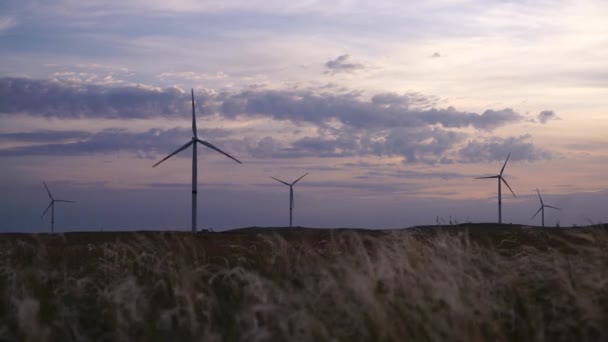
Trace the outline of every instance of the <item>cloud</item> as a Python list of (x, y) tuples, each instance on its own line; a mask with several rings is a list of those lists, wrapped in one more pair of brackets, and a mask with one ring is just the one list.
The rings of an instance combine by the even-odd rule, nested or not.
[(517, 123), (523, 119), (521, 115), (508, 108), (500, 110), (487, 110), (481, 114), (462, 112), (450, 107), (446, 109), (424, 108), (433, 104), (435, 100), (415, 93), (400, 95), (392, 93), (376, 94), (369, 100), (362, 99), (360, 94), (354, 93), (341, 94), (319, 93), (309, 90), (261, 90), (257, 91), (246, 91), (234, 94), (224, 93), (211, 100), (215, 102), (215, 108), (210, 106), (209, 110), (216, 111), (229, 118), (246, 117), (268, 117), (278, 120), (288, 120), (294, 122), (307, 122), (322, 126), (334, 120), (353, 128), (372, 129), (399, 127), (421, 127), (438, 124), (446, 128), (461, 128), (472, 127), (485, 130), (491, 130), (509, 124)]
[[(139, 133), (130, 132), (124, 129), (114, 128), (95, 133), (80, 131), (46, 131), (0, 134), (0, 140), (7, 140), (19, 142), (36, 142), (41, 144), (0, 149), (0, 156), (24, 156), (28, 155), (47, 156), (73, 156), (93, 154), (98, 153), (103, 154), (125, 152), (133, 153), (143, 158), (155, 158), (160, 154), (167, 154), (185, 143), (192, 132), (188, 129), (175, 128), (166, 130), (154, 129)], [(220, 129), (199, 129), (199, 134), (217, 145), (217, 140), (228, 136), (230, 132)]]
[(128, 119), (161, 116), (172, 117), (189, 115), (188, 96), (178, 88), (159, 89), (141, 86), (130, 86), (122, 87), (85, 84), (74, 82), (55, 80), (41, 80), (21, 78), (0, 78), (0, 113), (24, 113), (35, 116), (62, 118), (83, 118), (87, 117)]
[[(473, 127), (477, 129), (488, 130), (522, 121), (522, 116), (508, 108), (497, 110), (487, 110), (481, 114), (462, 112), (452, 107), (445, 109), (429, 108), (436, 103), (436, 99), (416, 93), (397, 94), (391, 93), (376, 94), (369, 100), (362, 99), (360, 93), (333, 94), (326, 92), (318, 93), (311, 89), (295, 90), (270, 90), (261, 89), (230, 92), (197, 91), (197, 105), (202, 115), (218, 114), (227, 119), (237, 119), (241, 117), (259, 117), (290, 121), (294, 123), (306, 122), (321, 126), (337, 119), (341, 124), (357, 128), (421, 127), (438, 124), (446, 128), (458, 128)], [(163, 89), (140, 86), (115, 86), (93, 85), (55, 80), (40, 80), (20, 78), (0, 78), (0, 113), (23, 113), (34, 116), (65, 118), (83, 118), (87, 117), (121, 119), (156, 117), (187, 117), (190, 112), (189, 95), (177, 87)]]
[[(370, 132), (341, 131), (335, 136), (307, 136), (296, 140), (290, 144), (284, 143), (270, 137), (265, 137), (258, 142), (250, 143), (243, 152), (259, 158), (301, 158), (305, 157), (328, 158), (337, 158), (359, 156), (376, 156), (403, 157), (403, 163), (424, 163), (428, 164), (451, 163), (452, 159), (449, 156), (451, 149), (466, 138), (466, 134), (449, 131), (439, 128), (401, 128), (390, 130), (386, 133)], [(230, 147), (239, 148), (236, 144)]]
[(16, 26), (17, 25), (17, 21), (12, 17), (4, 16), (0, 16), (0, 32), (8, 30)]
[(539, 113), (537, 117), (540, 123), (541, 122), (543, 124), (550, 120), (558, 120), (559, 118), (553, 111), (549, 110), (544, 110)]
[(43, 131), (27, 132), (5, 133), (0, 134), (0, 141), (20, 142), (31, 143), (38, 143), (61, 142), (75, 139), (79, 140), (89, 138), (91, 133), (83, 131), (59, 131), (41, 130)]
[(341, 55), (334, 59), (326, 62), (325, 66), (328, 70), (325, 72), (330, 74), (341, 73), (349, 73), (366, 68), (362, 64), (349, 62), (350, 58), (350, 55), (346, 54), (345, 55)]
[(434, 52), (431, 57), (432, 58), (439, 58), (441, 57), (440, 53), (436, 52)]
[[(258, 139), (238, 137), (238, 132), (219, 129), (199, 129), (199, 134), (217, 146), (237, 156), (247, 155), (261, 159), (335, 158), (377, 156), (401, 157), (404, 164), (448, 164), (456, 162), (474, 162), (502, 160), (510, 150), (514, 160), (536, 160), (550, 158), (549, 154), (535, 147), (529, 140), (530, 136), (511, 137), (506, 139), (494, 138), (483, 141), (470, 141), (460, 150), (454, 151), (466, 138), (467, 134), (435, 128), (399, 128), (387, 131), (386, 135), (345, 130), (334, 136), (321, 135), (317, 136), (306, 136), (291, 142), (282, 141), (269, 136)], [(80, 131), (41, 131), (0, 134), (0, 141), (21, 142), (21, 146), (0, 149), (0, 156), (8, 157), (21, 156), (74, 156), (96, 154), (130, 153), (140, 158), (153, 159), (169, 153), (186, 142), (190, 133), (189, 129), (176, 128), (163, 130), (154, 128), (144, 132), (130, 132), (124, 129), (114, 128), (95, 133)]]
[(371, 99), (372, 104), (384, 107), (418, 108), (428, 108), (438, 103), (438, 99), (431, 97), (418, 93), (411, 92), (403, 95), (400, 95), (396, 93), (382, 93), (374, 95)]
[(552, 155), (548, 152), (538, 148), (531, 142), (531, 137), (528, 133), (517, 137), (512, 137), (504, 138), (494, 137), (479, 141), (479, 140), (469, 141), (459, 152), (460, 162), (473, 163), (485, 161), (504, 161), (509, 152), (511, 155), (510, 160), (525, 160), (531, 162), (541, 160), (551, 159)]
[(471, 178), (475, 176), (456, 172), (450, 172), (434, 171), (430, 170), (426, 171), (401, 170), (389, 171), (379, 171), (374, 170), (368, 171), (365, 175), (354, 177), (363, 179), (391, 177), (401, 179), (436, 179), (447, 180), (460, 179)]
[(197, 81), (218, 80), (227, 78), (229, 76), (225, 73), (220, 71), (219, 72), (213, 73), (182, 72), (165, 72), (157, 75), (156, 77), (162, 80), (180, 80)]
[[(523, 117), (509, 108), (497, 110), (489, 109), (480, 114), (460, 111), (452, 107), (436, 109), (437, 99), (417, 93), (381, 93), (366, 97), (357, 92), (337, 93), (310, 89), (259, 89), (227, 92), (197, 91), (197, 104), (200, 115), (215, 115), (221, 119), (235, 122), (257, 118), (268, 119), (296, 126), (306, 124), (307, 130), (317, 133), (287, 137), (256, 136), (255, 130), (241, 131), (233, 130), (233, 136), (222, 135), (220, 141), (232, 151), (260, 158), (284, 158), (378, 156), (400, 157), (407, 163), (445, 164), (463, 160), (494, 160), (493, 154), (487, 151), (501, 144), (501, 140), (472, 141), (458, 153), (457, 149), (466, 141), (469, 134), (461, 129), (468, 128), (489, 132), (494, 129), (522, 121)], [(156, 117), (185, 118), (190, 114), (190, 95), (178, 88), (159, 89), (141, 86), (110, 86), (81, 84), (76, 82), (53, 81), (18, 78), (0, 78), (0, 113), (62, 118), (101, 118), (124, 119)], [(59, 140), (50, 132), (35, 132), (39, 137), (26, 134), (1, 137), (15, 141), (49, 143), (37, 147), (25, 146), (0, 151), (0, 155), (39, 154), (78, 154), (86, 151), (104, 153), (123, 150), (134, 151), (147, 156), (151, 153), (165, 152), (170, 143), (180, 144), (186, 134), (172, 135), (175, 130), (152, 130), (140, 135), (116, 128), (85, 136), (77, 136), (77, 132), (68, 132)], [(511, 142), (514, 148), (526, 147), (535, 151), (533, 144), (520, 140)], [(247, 138), (233, 138), (240, 132)], [(543, 154), (536, 154), (534, 158), (540, 158)], [(158, 145), (164, 139), (165, 143)]]

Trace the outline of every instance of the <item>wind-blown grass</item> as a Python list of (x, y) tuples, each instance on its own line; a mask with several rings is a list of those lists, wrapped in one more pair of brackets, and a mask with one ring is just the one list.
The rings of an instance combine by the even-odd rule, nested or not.
[(7, 235), (0, 244), (0, 339), (24, 341), (63, 340), (146, 340), (150, 341), (221, 340), (377, 340), (392, 341), (415, 340), (608, 340), (608, 232), (601, 228), (573, 230), (507, 229), (464, 228), (375, 232), (291, 230), (283, 234), (246, 232), (189, 235), (184, 233), (99, 233), (50, 236), (40, 235)]

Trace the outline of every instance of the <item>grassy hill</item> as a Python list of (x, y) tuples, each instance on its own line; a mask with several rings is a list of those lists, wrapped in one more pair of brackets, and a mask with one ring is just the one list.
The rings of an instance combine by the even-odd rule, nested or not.
[(579, 228), (543, 228), (513, 225), (468, 224), (455, 226), (431, 226), (397, 230), (286, 228), (252, 227), (217, 233), (155, 232), (105, 232), (50, 234), (0, 234), (0, 340), (31, 341), (56, 340), (255, 340), (384, 340), (606, 340), (608, 321), (608, 229), (602, 225)]

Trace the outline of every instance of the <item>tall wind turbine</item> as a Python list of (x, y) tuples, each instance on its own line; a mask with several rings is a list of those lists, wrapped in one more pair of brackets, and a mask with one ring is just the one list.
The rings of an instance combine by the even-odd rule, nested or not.
[(515, 198), (516, 196), (511, 188), (507, 182), (503, 177), (503, 173), (510, 156), (510, 153), (509, 153), (503, 166), (499, 174), (497, 175), (492, 176), (480, 177), (474, 178), (477, 179), (487, 179), (496, 178), (498, 181), (498, 214), (499, 224), (502, 223), (502, 211), (501, 186), (501, 180), (507, 186)]
[(192, 158), (192, 233), (196, 232), (197, 206), (197, 142), (224, 155), (240, 164), (242, 163), (237, 159), (208, 142), (198, 138), (197, 133), (195, 111), (195, 106), (193, 89), (191, 90), (192, 106), (192, 129), (193, 135), (191, 140), (152, 166), (155, 167), (171, 157), (184, 150), (192, 145), (193, 149)]
[(70, 203), (75, 203), (74, 201), (55, 199), (52, 195), (48, 187), (44, 181), (43, 183), (46, 189), (48, 195), (51, 201), (49, 205), (45, 210), (41, 216), (42, 219), (46, 213), (49, 209), (50, 207), (51, 211), (51, 233), (54, 233), (54, 229), (55, 215), (54, 216), (55, 210), (55, 203), (57, 202)]
[(561, 209), (553, 206), (547, 205), (545, 205), (543, 201), (539, 191), (537, 187), (537, 191), (541, 205), (541, 206), (531, 219), (535, 219), (534, 218), (538, 213), (542, 211), (542, 227), (546, 226), (545, 225), (544, 214), (544, 209), (545, 207), (558, 210), (562, 210)]
[(307, 173), (303, 175), (291, 183), (288, 183), (277, 178), (273, 177), (270, 177), (273, 179), (287, 186), (289, 186), (290, 190), (290, 223), (289, 227), (292, 228), (292, 214), (294, 206), (294, 195), (293, 186), (299, 181), (307, 175), (309, 174), (308, 171)]

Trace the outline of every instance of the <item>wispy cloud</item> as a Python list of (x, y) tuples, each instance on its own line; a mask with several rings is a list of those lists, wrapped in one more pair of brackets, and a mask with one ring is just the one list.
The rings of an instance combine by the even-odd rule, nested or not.
[(560, 118), (555, 114), (555, 112), (550, 110), (546, 110), (540, 112), (537, 117), (539, 121), (543, 124), (551, 120), (556, 120)]
[(350, 62), (351, 58), (349, 54), (343, 54), (332, 60), (330, 60), (325, 63), (326, 73), (332, 74), (339, 73), (351, 73), (358, 70), (364, 69), (365, 67), (363, 64), (359, 63)]
[(196, 81), (217, 80), (224, 79), (229, 76), (225, 73), (220, 71), (211, 74), (207, 73), (201, 73), (189, 71), (187, 72), (164, 72), (157, 75), (157, 78), (164, 80), (183, 80)]
[(0, 33), (4, 31), (6, 31), (16, 26), (17, 25), (17, 21), (15, 18), (6, 16), (0, 16)]

